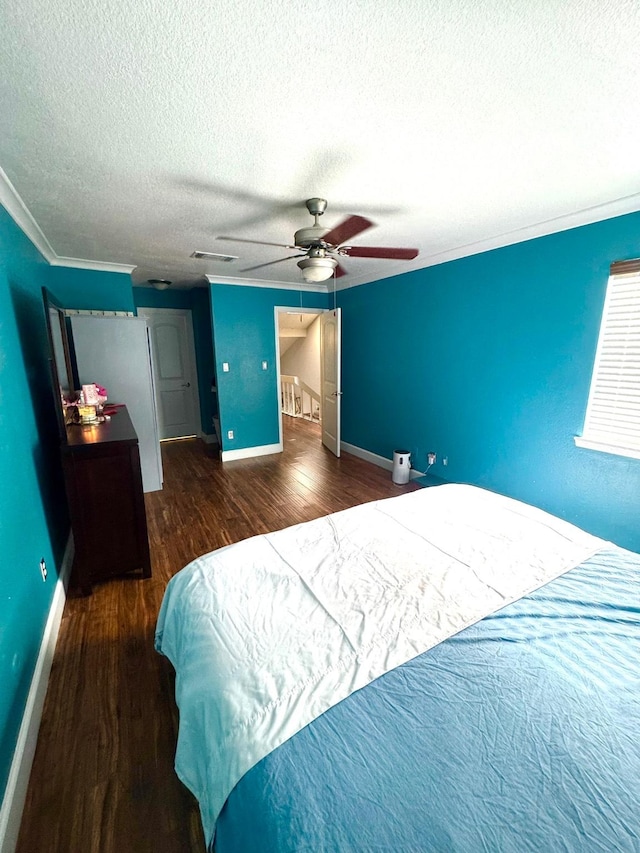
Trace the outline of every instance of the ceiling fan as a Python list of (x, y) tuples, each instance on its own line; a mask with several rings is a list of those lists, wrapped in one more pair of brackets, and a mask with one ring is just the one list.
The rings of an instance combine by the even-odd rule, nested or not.
[(349, 216), (334, 228), (327, 230), (318, 224), (318, 219), (326, 210), (327, 200), (319, 198), (311, 198), (306, 201), (306, 206), (309, 212), (314, 218), (314, 225), (295, 231), (293, 244), (280, 244), (234, 237), (220, 236), (215, 239), (266, 245), (297, 250), (297, 254), (244, 269), (242, 272), (248, 272), (295, 258), (302, 258), (297, 263), (306, 282), (313, 283), (325, 281), (333, 276), (339, 277), (347, 274), (337, 259), (343, 257), (357, 257), (402, 260), (413, 260), (418, 254), (418, 249), (356, 246), (345, 245), (347, 242), (371, 227), (374, 223), (364, 217), (355, 215)]

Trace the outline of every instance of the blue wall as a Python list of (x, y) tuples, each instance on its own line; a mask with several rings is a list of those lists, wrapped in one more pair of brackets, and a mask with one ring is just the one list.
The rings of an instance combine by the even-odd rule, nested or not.
[[(581, 434), (610, 262), (640, 255), (640, 214), (631, 214), (340, 292), (339, 303), (343, 308), (343, 440), (389, 458), (400, 445), (413, 450), (415, 467), (424, 470), (427, 451), (437, 451), (439, 460), (431, 472), (445, 479), (477, 484), (525, 500), (634, 550), (640, 550), (640, 461), (577, 448), (572, 437)], [(448, 468), (441, 465), (442, 456), (449, 456)]]
[(48, 286), (58, 298), (62, 306), (69, 309), (86, 310), (121, 311), (135, 312), (131, 278), (128, 274), (61, 267), (49, 267), (47, 270)]
[[(69, 530), (69, 525), (59, 456), (57, 427), (48, 366), (48, 346), (41, 288), (48, 281), (46, 264), (41, 256), (0, 206), (0, 686), (0, 801), (4, 792), (19, 729)], [(49, 571), (47, 583), (42, 582), (38, 565), (43, 556)]]
[(196, 353), (201, 415), (202, 432), (210, 435), (214, 434), (213, 419), (218, 417), (218, 400), (217, 391), (213, 392), (212, 387), (215, 383), (215, 342), (213, 338), (210, 295), (209, 288), (193, 288), (191, 292), (194, 341)]
[[(222, 446), (224, 451), (275, 444), (279, 441), (279, 413), (277, 385), (275, 306), (329, 307), (327, 293), (304, 293), (288, 290), (213, 284), (211, 288), (211, 297), (216, 355), (216, 368), (221, 422)], [(229, 362), (230, 370), (226, 374), (222, 369), (222, 362)], [(227, 439), (227, 430), (234, 430), (234, 440)], [(261, 362), (267, 360), (268, 371), (262, 370)]]
[(191, 290), (182, 289), (158, 291), (150, 287), (133, 287), (133, 298), (136, 309), (145, 307), (150, 308), (181, 309), (191, 310), (192, 306)]

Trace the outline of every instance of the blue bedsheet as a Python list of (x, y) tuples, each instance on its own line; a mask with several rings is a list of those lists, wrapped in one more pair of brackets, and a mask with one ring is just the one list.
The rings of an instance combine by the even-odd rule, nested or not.
[(336, 705), (256, 765), (235, 787), (217, 823), (216, 853), (395, 851), (428, 851), (466, 853), (640, 851), (640, 556), (614, 548), (597, 554), (581, 566), (386, 675)]

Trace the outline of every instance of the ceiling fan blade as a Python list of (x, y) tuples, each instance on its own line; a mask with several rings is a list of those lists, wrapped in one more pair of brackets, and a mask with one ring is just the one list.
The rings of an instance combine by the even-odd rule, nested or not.
[(410, 260), (416, 258), (419, 253), (419, 249), (407, 248), (395, 248), (375, 247), (356, 246), (352, 247), (345, 247), (340, 249), (340, 253), (352, 257), (375, 258), (387, 259)]
[(336, 278), (339, 277), (343, 277), (341, 276), (347, 275), (347, 271), (338, 263), (335, 269), (335, 274)]
[(214, 239), (218, 240), (248, 243), (260, 245), (274, 246), (281, 248), (295, 249), (299, 247), (292, 245), (275, 243), (242, 238), (238, 238), (226, 236), (219, 236)]
[(326, 234), (321, 238), (324, 242), (334, 246), (337, 246), (352, 238), (373, 226), (374, 223), (363, 217), (354, 215), (349, 217)]
[(298, 254), (296, 255), (290, 256), (273, 261), (257, 265), (239, 270), (241, 272), (246, 272), (256, 270), (268, 266), (279, 263), (299, 257), (304, 257), (304, 254)]

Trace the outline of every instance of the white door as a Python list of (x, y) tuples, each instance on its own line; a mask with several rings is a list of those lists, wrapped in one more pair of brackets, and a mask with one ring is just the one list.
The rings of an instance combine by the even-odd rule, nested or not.
[(122, 317), (73, 316), (71, 320), (74, 345), (80, 383), (84, 384), (96, 382), (107, 388), (109, 403), (125, 403), (134, 428), (138, 436), (143, 488), (145, 492), (161, 490), (163, 481), (162, 466), (152, 380), (152, 368), (149, 355), (149, 344), (146, 321), (142, 318)]
[(340, 457), (340, 432), (341, 390), (340, 386), (341, 364), (340, 346), (341, 336), (341, 309), (337, 308), (321, 314), (320, 341), (321, 363), (321, 394), (322, 442), (335, 456)]
[(176, 438), (200, 434), (200, 418), (191, 311), (187, 309), (146, 309), (140, 308), (137, 313), (147, 319), (151, 336), (155, 386), (160, 439)]

